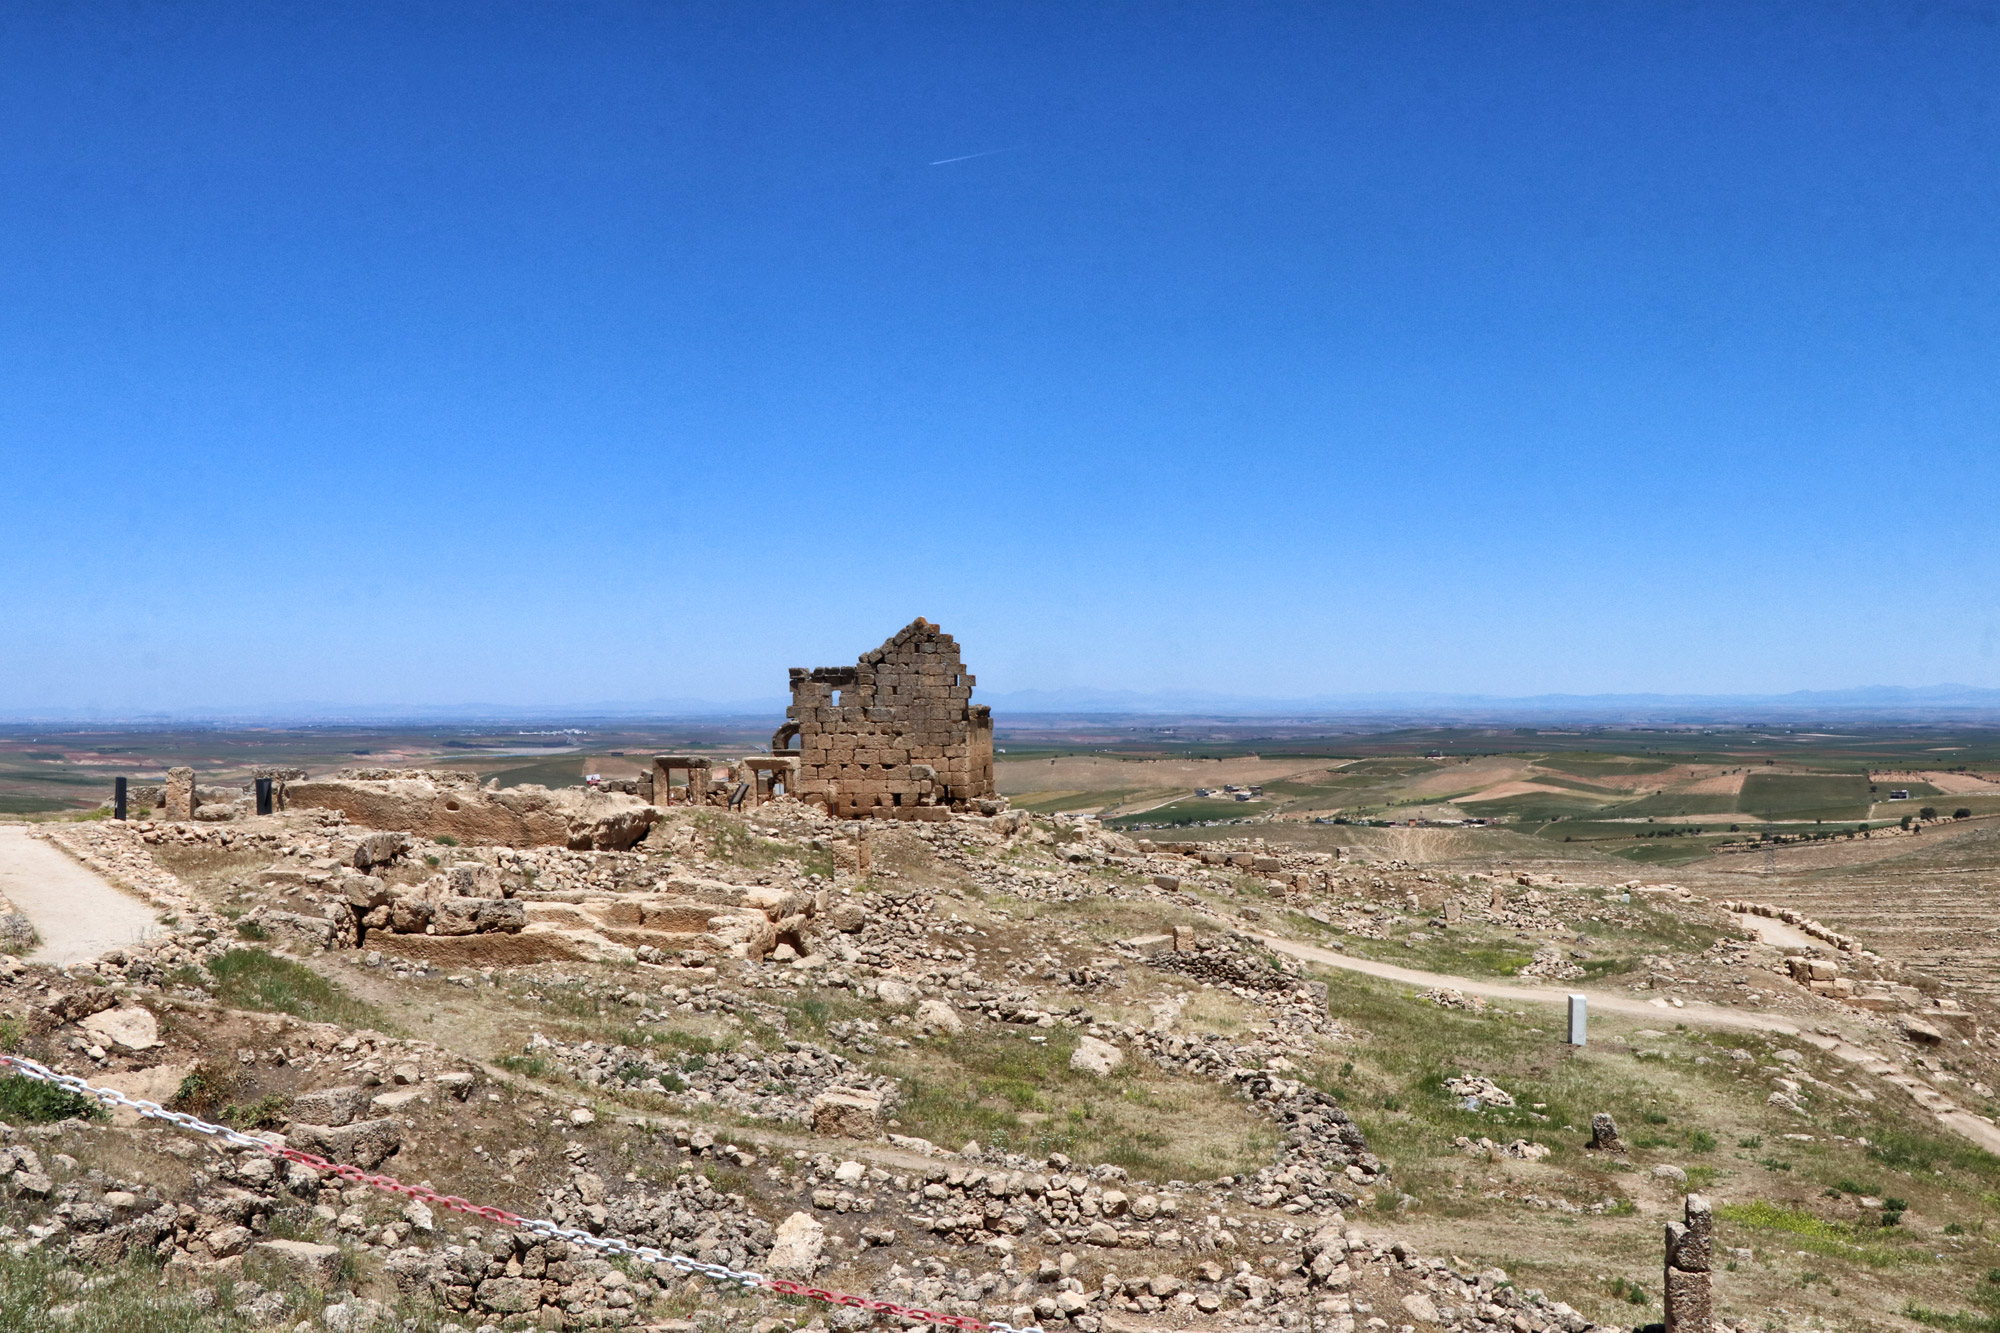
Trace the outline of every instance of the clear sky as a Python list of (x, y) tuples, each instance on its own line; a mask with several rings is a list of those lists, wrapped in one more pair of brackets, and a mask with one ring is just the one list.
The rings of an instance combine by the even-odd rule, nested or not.
[(846, 662), (921, 613), (959, 635), (983, 688), (1191, 690), (1288, 697), (1384, 691), (1762, 691), (1950, 681), (2000, 687), (2000, 10), (1992, 4), (506, 4), (15, 5), (0, 26), (0, 711), (770, 698), (790, 666)]

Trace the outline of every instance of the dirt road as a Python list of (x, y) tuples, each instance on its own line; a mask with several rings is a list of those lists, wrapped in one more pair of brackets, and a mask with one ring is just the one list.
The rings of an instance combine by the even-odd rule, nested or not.
[(2000, 1154), (2000, 1128), (1966, 1111), (1925, 1082), (1871, 1051), (1840, 1037), (1804, 1030), (1791, 1020), (1772, 1014), (1735, 1010), (1696, 1001), (1680, 1006), (1602, 992), (1532, 987), (1425, 972), (1360, 958), (1268, 935), (1257, 936), (1271, 949), (1303, 960), (1367, 974), (1421, 988), (1444, 987), (1487, 998), (1538, 1004), (1566, 1005), (1569, 994), (1585, 994), (1590, 1012), (1714, 1027), (1771, 1032), (1811, 1044), (1904, 1090), (1949, 1128), (1987, 1151)]
[(25, 828), (0, 826), (0, 892), (35, 925), (41, 942), (27, 960), (59, 965), (91, 959), (111, 948), (129, 946), (159, 930), (158, 911), (139, 898), (123, 892), (50, 845), (33, 838)]

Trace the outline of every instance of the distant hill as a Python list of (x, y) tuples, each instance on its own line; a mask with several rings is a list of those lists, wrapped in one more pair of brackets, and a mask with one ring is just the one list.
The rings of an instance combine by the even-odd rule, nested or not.
[(1880, 722), (1941, 719), (2000, 722), (2000, 689), (1944, 684), (1924, 687), (1878, 686), (1771, 694), (1555, 694), (1507, 696), (1414, 692), (1280, 698), (1190, 692), (1154, 693), (1108, 690), (981, 692), (978, 697), (1002, 715), (1221, 715), (1251, 717), (1399, 717), (1441, 722), (1526, 721), (1708, 723), (1844, 718)]

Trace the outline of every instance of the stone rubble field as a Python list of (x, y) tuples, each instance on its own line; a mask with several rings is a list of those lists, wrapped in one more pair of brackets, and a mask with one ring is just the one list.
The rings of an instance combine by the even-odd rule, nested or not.
[[(290, 809), (270, 817), (50, 825), (41, 836), (160, 912), (157, 936), (62, 970), (0, 957), (0, 1039), (8, 1050), (285, 1144), (472, 1199), (693, 1257), (956, 1315), (1054, 1329), (1555, 1330), (1705, 1321), (1712, 1277), (1718, 1327), (1899, 1327), (1981, 1271), (1992, 1162), (1938, 1126), (1936, 1106), (1989, 1107), (1993, 1052), (1984, 1020), (1921, 971), (1787, 909), (1551, 867), (1431, 865), (1245, 839), (1159, 844), (1008, 810), (919, 821), (842, 821), (786, 798), (746, 811), (652, 806), (615, 792), (486, 798), (453, 776), (400, 772), (295, 784)], [(51, 1319), (82, 1318), (106, 1277), (198, 1327), (362, 1330), (870, 1328), (876, 1313), (743, 1292), (325, 1178), (308, 1167), (46, 1095), (10, 1079), (0, 1115), (0, 1243), (18, 1264), (53, 1264)], [(1562, 1045), (1556, 1013), (1477, 994), (1478, 979), (1615, 989), (1657, 1013), (1656, 1028), (1608, 1018), (1584, 1054)], [(1807, 1043), (1681, 1021), (1702, 1003), (1788, 1019), (1869, 1050), (1874, 1073)], [(475, 836), (359, 823), (393, 796), (405, 826), (483, 798), (511, 818)], [(1403, 986), (1304, 961), (1292, 944), (1461, 977), (1470, 985)], [(1892, 1168), (1914, 1180), (1899, 1211), (1873, 1191)], [(1797, 928), (1807, 946), (1764, 943), (1749, 917)], [(1797, 1222), (1813, 1196), (1832, 1222)]]

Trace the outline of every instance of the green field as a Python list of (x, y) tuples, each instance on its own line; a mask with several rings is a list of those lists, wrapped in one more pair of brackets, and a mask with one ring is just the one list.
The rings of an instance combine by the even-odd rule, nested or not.
[(1642, 775), (1666, 771), (1674, 765), (1661, 761), (1625, 758), (1620, 756), (1591, 754), (1557, 754), (1541, 760), (1539, 766), (1586, 779), (1614, 776)]
[(1189, 824), (1207, 821), (1241, 819), (1263, 814), (1272, 808), (1270, 802), (1255, 800), (1244, 802), (1206, 798), (1187, 798), (1135, 814), (1116, 818), (1106, 822), (1112, 827), (1128, 827), (1139, 824)]
[(1621, 817), (1643, 817), (1685, 815), (1711, 815), (1724, 816), (1738, 812), (1737, 798), (1727, 793), (1677, 793), (1668, 791), (1656, 793), (1619, 805), (1615, 811)]
[(1080, 810), (1097, 810), (1113, 805), (1130, 796), (1130, 792), (1121, 790), (1100, 791), (1068, 791), (1032, 792), (1011, 800), (1010, 805), (1036, 813), (1056, 813)]

